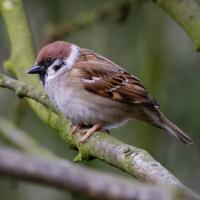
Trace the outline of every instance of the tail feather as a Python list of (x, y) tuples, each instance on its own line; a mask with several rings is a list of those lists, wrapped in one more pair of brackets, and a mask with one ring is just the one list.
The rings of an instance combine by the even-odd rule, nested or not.
[(168, 133), (174, 136), (183, 142), (183, 143), (188, 144), (193, 144), (193, 142), (191, 138), (185, 133), (170, 121), (166, 118), (162, 112), (161, 112), (156, 108), (143, 107), (143, 115), (144, 113), (146, 117), (144, 119), (144, 114), (142, 118), (141, 117), (137, 117), (138, 119), (142, 119), (142, 120), (147, 122), (153, 125), (154, 126), (158, 127), (165, 130)]
[(169, 133), (173, 135), (179, 139), (185, 144), (193, 144), (193, 142), (191, 138), (185, 133), (175, 125), (171, 122), (164, 116), (162, 116), (162, 125), (165, 130)]

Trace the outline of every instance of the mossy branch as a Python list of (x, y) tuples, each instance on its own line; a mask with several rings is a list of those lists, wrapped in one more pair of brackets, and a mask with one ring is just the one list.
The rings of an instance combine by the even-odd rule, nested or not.
[[(64, 139), (66, 137), (70, 145), (79, 149), (79, 155), (75, 159), (75, 161), (80, 161), (83, 159), (88, 159), (92, 157), (98, 158), (105, 161), (110, 164), (123, 170), (136, 177), (140, 180), (144, 182), (150, 183), (163, 184), (173, 185), (184, 188), (189, 191), (181, 182), (168, 171), (160, 164), (156, 161), (145, 151), (129, 145), (125, 144), (111, 136), (104, 133), (98, 132), (92, 137), (90, 138), (88, 142), (80, 147), (79, 142), (82, 136), (81, 132), (72, 135), (66, 132), (63, 135)], [(20, 93), (20, 97), (28, 97), (33, 99), (45, 105), (49, 102), (40, 97), (36, 91), (30, 86), (21, 82), (5, 76), (1, 75), (0, 78), (0, 87), (6, 87), (10, 89), (19, 91), (18, 87), (24, 89)], [(0, 125), (8, 127), (3, 129), (4, 133), (10, 134), (14, 126), (4, 120), (0, 120)], [(15, 87), (11, 87), (13, 83), (15, 83)], [(50, 105), (47, 106), (51, 109)], [(24, 148), (27, 148), (26, 144)], [(54, 108), (51, 110), (54, 111)]]
[[(157, 199), (164, 200), (193, 199), (197, 200), (196, 195), (189, 192), (182, 188), (169, 186), (153, 186), (146, 184), (144, 185), (134, 180), (121, 178), (121, 177), (116, 178), (116, 177), (72, 164), (69, 162), (58, 157), (42, 146), (36, 140), (7, 120), (0, 118), (0, 134), (10, 143), (29, 154), (29, 155), (9, 149), (0, 148), (0, 175), (7, 176), (18, 179), (41, 184), (44, 184), (70, 192), (78, 192), (83, 195), (99, 199), (131, 199), (144, 200)], [(93, 181), (93, 177), (95, 177), (95, 182)]]
[(163, 9), (172, 17), (174, 18), (176, 22), (180, 24), (190, 37), (195, 45), (196, 50), (200, 50), (200, 6), (196, 0), (153, 0), (153, 2), (154, 2), (160, 6)]
[[(29, 155), (20, 152), (9, 149), (0, 148), (0, 175), (7, 176), (18, 179), (41, 184), (45, 184), (65, 191), (74, 192), (78, 192), (85, 196), (92, 197), (95, 199), (128, 199), (148, 200), (153, 199), (168, 200), (199, 199), (196, 195), (180, 187), (164, 186), (153, 186), (146, 184), (144, 185), (136, 181), (119, 177), (117, 178), (113, 176), (82, 167), (74, 165), (65, 160), (61, 159), (45, 148), (25, 132), (21, 130), (8, 120), (0, 119), (0, 132), (3, 137), (17, 147), (29, 154)], [(93, 177), (95, 177), (95, 182), (94, 184)], [(30, 155), (34, 155), (34, 157), (30, 156)]]
[(7, 88), (15, 92), (18, 97), (21, 98), (25, 97), (29, 97), (34, 100), (38, 102), (43, 104), (46, 108), (51, 108), (49, 109), (56, 111), (54, 112), (58, 112), (56, 108), (53, 108), (53, 107), (50, 102), (48, 97), (43, 91), (39, 91), (37, 90), (33, 87), (23, 82), (15, 80), (15, 79), (9, 77), (2, 74), (0, 74), (0, 87), (5, 88)]
[(18, 179), (35, 183), (43, 184), (66, 191), (68, 191), (95, 199), (116, 200), (150, 200), (154, 199), (165, 200), (198, 200), (197, 197), (187, 192), (181, 188), (157, 186), (144, 185), (135, 181), (118, 177), (113, 176), (105, 173), (101, 173), (93, 170), (74, 165), (66, 161), (59, 160), (53, 161), (46, 158), (44, 159), (40, 159), (36, 157), (28, 155), (10, 149), (6, 149), (0, 148), (0, 176), (7, 176)]
[[(126, 144), (107, 134), (98, 132), (94, 136), (90, 138), (88, 142), (80, 146), (79, 143), (81, 137), (81, 132), (71, 135), (69, 129), (66, 119), (47, 109), (42, 105), (30, 99), (28, 99), (29, 104), (40, 118), (51, 126), (55, 128), (67, 142), (70, 145), (75, 148), (79, 149), (79, 156), (75, 159), (78, 160), (93, 157), (101, 159), (108, 163), (125, 171), (143, 181), (148, 183), (167, 184), (175, 185), (183, 187), (182, 183), (161, 165), (156, 161), (145, 151)], [(11, 57), (6, 63), (6, 68), (14, 74), (21, 81), (28, 83), (41, 91), (38, 81), (25, 73), (26, 69), (34, 63), (34, 49), (32, 41), (32, 38), (21, 0), (0, 0), (0, 8), (6, 24), (11, 46)], [(21, 84), (15, 83), (21, 88)], [(15, 90), (19, 91), (17, 85)], [(29, 97), (33, 93), (29, 92)], [(43, 103), (39, 98), (39, 102)], [(34, 95), (34, 99), (36, 100)]]

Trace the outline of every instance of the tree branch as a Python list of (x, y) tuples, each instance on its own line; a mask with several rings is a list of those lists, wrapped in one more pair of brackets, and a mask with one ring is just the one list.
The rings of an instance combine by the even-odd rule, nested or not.
[[(85, 196), (85, 188), (89, 193), (96, 193), (92, 196), (106, 199), (112, 199), (117, 197), (119, 199), (142, 199), (141, 194), (146, 195), (145, 199), (154, 199), (156, 195), (156, 197), (162, 200), (166, 198), (172, 199), (176, 199), (177, 193), (183, 194), (180, 196), (185, 196), (186, 192), (185, 192), (179, 188), (165, 187), (150, 187), (146, 185), (144, 186), (136, 182), (130, 181), (127, 179), (116, 178), (106, 174), (102, 174), (85, 169), (81, 167), (77, 167), (69, 163), (65, 160), (62, 160), (42, 146), (36, 141), (31, 137), (15, 126), (13, 123), (3, 119), (0, 119), (0, 133), (10, 142), (19, 148), (32, 155), (45, 159), (45, 160), (41, 160), (36, 159), (15, 151), (0, 149), (0, 175), (9, 176), (22, 180), (50, 185), (66, 191), (82, 193), (79, 191), (83, 186), (77, 178), (78, 174), (84, 179), (84, 189), (83, 191)], [(57, 170), (61, 174), (65, 174), (65, 176), (55, 175)], [(76, 176), (75, 175), (70, 178), (66, 175), (76, 173)], [(87, 177), (95, 177), (95, 184), (93, 184), (93, 179)], [(43, 168), (47, 169), (51, 168), (52, 169), (44, 172)], [(74, 185), (73, 184), (72, 190), (70, 186), (72, 181)], [(116, 195), (114, 192), (115, 190), (119, 192)], [(12, 161), (12, 163), (8, 163), (8, 159)], [(68, 168), (62, 166), (67, 164)], [(126, 191), (120, 189), (125, 187)], [(87, 178), (81, 176), (84, 174)], [(105, 188), (101, 189), (103, 185)], [(13, 157), (15, 158), (13, 163)], [(48, 158), (52, 160), (46, 160)], [(92, 183), (92, 187), (89, 185)], [(97, 193), (94, 191), (99, 191)], [(189, 197), (191, 195), (188, 193)], [(112, 186), (108, 185), (111, 184)]]
[[(163, 167), (158, 163), (145, 151), (129, 145), (127, 145), (111, 136), (101, 132), (96, 133), (86, 144), (79, 146), (79, 142), (82, 136), (81, 132), (76, 134), (66, 134), (70, 144), (79, 149), (79, 155), (75, 159), (75, 161), (80, 161), (83, 159), (87, 159), (91, 157), (96, 157), (109, 163), (135, 176), (141, 180), (145, 182), (158, 183), (165, 183), (181, 185), (180, 181), (171, 174)], [(1, 75), (0, 78), (0, 86), (6, 87), (15, 91), (20, 91), (20, 96), (25, 96), (33, 99), (41, 103), (46, 105), (46, 101), (38, 95), (37, 91), (36, 91), (30, 86), (21, 82), (5, 76)], [(12, 86), (14, 82), (14, 88)], [(49, 106), (50, 110), (52, 108)]]
[[(36, 159), (36, 157), (28, 157), (27, 155), (14, 151), (2, 149), (0, 147), (0, 175), (10, 176), (19, 180), (24, 180), (41, 184), (49, 185), (66, 191), (83, 193), (88, 196), (101, 199), (132, 199), (145, 200), (157, 198), (161, 200), (179, 199), (198, 199), (197, 196), (189, 191), (174, 187), (163, 187), (143, 185), (136, 182), (130, 181), (128, 179), (116, 178), (112, 176), (89, 170), (70, 164), (68, 161), (60, 159), (50, 151), (43, 147), (36, 141), (10, 122), (0, 118), (0, 133), (8, 140), (16, 146), (28, 153), (41, 158), (46, 159), (44, 160)], [(95, 177), (95, 185), (92, 178), (87, 178), (90, 177)], [(82, 182), (75, 177), (81, 177)], [(69, 178), (68, 174), (74, 175)], [(55, 172), (59, 171), (59, 175)], [(52, 160), (46, 160), (47, 158)], [(127, 188), (125, 190), (121, 188)]]
[(67, 22), (67, 21), (59, 23), (60, 24), (54, 24), (52, 23), (47, 25), (45, 33), (45, 40), (44, 38), (45, 43), (48, 43), (53, 41), (62, 39), (62, 38), (74, 33), (75, 32), (88, 28), (93, 25), (100, 22), (105, 22), (109, 21), (116, 22), (120, 23), (126, 20), (130, 13), (132, 7), (136, 6), (139, 2), (138, 0), (126, 0), (122, 1), (118, 0), (113, 3), (108, 3), (99, 8), (95, 10), (88, 11), (84, 13), (81, 14), (81, 15), (71, 22)]
[(18, 179), (37, 183), (44, 184), (58, 188), (63, 190), (81, 194), (87, 196), (97, 199), (101, 199), (130, 200), (134, 199), (137, 200), (149, 200), (153, 199), (166, 200), (191, 200), (189, 199), (197, 200), (196, 196), (190, 194), (186, 192), (180, 188), (162, 187), (143, 185), (142, 184), (121, 178), (112, 176), (107, 174), (103, 174), (90, 169), (90, 170), (85, 169), (85, 168), (73, 165), (67, 162), (58, 161), (46, 160), (39, 159), (35, 157), (31, 157), (16, 151), (9, 149), (0, 149), (0, 175), (13, 177)]
[(200, 7), (196, 0), (175, 0), (171, 1), (163, 0), (153, 0), (153, 1), (166, 11), (170, 16), (174, 18), (176, 22), (180, 24), (190, 37), (195, 45), (196, 46), (196, 50), (200, 50)]
[(52, 108), (53, 107), (50, 102), (48, 96), (42, 91), (40, 91), (40, 92), (33, 87), (23, 82), (15, 80), (15, 79), (9, 77), (2, 74), (0, 74), (0, 87), (5, 88), (7, 88), (15, 92), (16, 94), (19, 98), (28, 97), (40, 103), (46, 107), (46, 108), (50, 108), (50, 109), (56, 111), (54, 112), (59, 112), (55, 109), (57, 108)]
[[(156, 161), (145, 151), (129, 145), (125, 144), (111, 136), (104, 133), (97, 132), (92, 138), (90, 138), (88, 142), (80, 147), (79, 142), (82, 136), (80, 131), (79, 133), (71, 135), (72, 134), (66, 134), (70, 140), (70, 144), (79, 149), (79, 155), (75, 159), (75, 161), (81, 161), (82, 159), (86, 159), (91, 157), (95, 157), (105, 161), (110, 164), (123, 170), (135, 176), (140, 180), (150, 183), (165, 184), (175, 185), (179, 186), (184, 187), (182, 183), (161, 165)], [(39, 102), (40, 98), (36, 92), (29, 92), (28, 90), (33, 88), (27, 85), (20, 82), (16, 80), (10, 81), (5, 81), (8, 78), (8, 80), (12, 80), (12, 79), (5, 76), (0, 76), (0, 78), (3, 77), (4, 83), (10, 83), (15, 82), (15, 86), (14, 89), (18, 90), (18, 85), (20, 88), (22, 83), (25, 91), (21, 92), (25, 97), (28, 91), (29, 97), (35, 99)], [(9, 130), (10, 124), (7, 129), (4, 128), (3, 131), (8, 133), (13, 129)], [(4, 84), (3, 86), (13, 89), (8, 85)], [(47, 103), (42, 100), (40, 103)], [(2, 122), (3, 127), (6, 125)], [(0, 80), (0, 84), (2, 83)]]

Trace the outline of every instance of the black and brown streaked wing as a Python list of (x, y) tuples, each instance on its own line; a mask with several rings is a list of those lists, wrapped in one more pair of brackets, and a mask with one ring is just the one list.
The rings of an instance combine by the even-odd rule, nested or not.
[(83, 83), (86, 90), (103, 97), (109, 98), (113, 100), (125, 103), (134, 104), (139, 104), (141, 103), (157, 107), (158, 103), (151, 97), (146, 89), (142, 84), (139, 79), (132, 75), (128, 73), (122, 68), (110, 65), (111, 64), (94, 61), (86, 62), (83, 61), (74, 66), (79, 70), (80, 77)]

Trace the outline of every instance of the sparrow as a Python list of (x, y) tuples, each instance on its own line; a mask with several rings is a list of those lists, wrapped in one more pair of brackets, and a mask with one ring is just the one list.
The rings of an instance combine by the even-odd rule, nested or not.
[(116, 64), (110, 60), (88, 49), (79, 47), (78, 45), (62, 41), (56, 41), (45, 46), (38, 52), (35, 63), (28, 72), (30, 74), (38, 74), (42, 84), (53, 105), (57, 107), (72, 124), (74, 133), (77, 129), (86, 128), (85, 133), (80, 142), (82, 143), (87, 141), (94, 132), (99, 131), (108, 131), (113, 128), (116, 128), (126, 123), (131, 118), (139, 119), (163, 130), (179, 139), (186, 144), (192, 144), (193, 142), (191, 138), (180, 129), (167, 119), (159, 109), (159, 105), (157, 101), (151, 97), (147, 90), (136, 76), (130, 74), (122, 67)]

